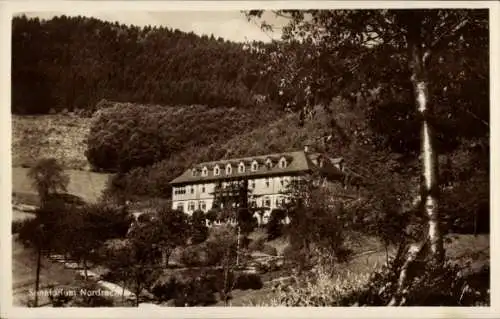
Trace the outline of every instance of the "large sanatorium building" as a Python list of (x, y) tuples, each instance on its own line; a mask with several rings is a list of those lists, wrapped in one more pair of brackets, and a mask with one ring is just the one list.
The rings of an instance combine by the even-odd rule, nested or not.
[(281, 207), (286, 201), (284, 192), (289, 182), (293, 179), (299, 178), (316, 171), (329, 180), (340, 181), (345, 177), (343, 158), (331, 158), (323, 154), (315, 152), (309, 152), (306, 146), (304, 150), (240, 158), (229, 159), (195, 164), (178, 177), (171, 181), (172, 189), (172, 208), (181, 210), (189, 214), (197, 210), (207, 211), (213, 207), (215, 195), (218, 188), (232, 182), (244, 180), (248, 181), (248, 201), (251, 206), (263, 208), (269, 212), (273, 209)]

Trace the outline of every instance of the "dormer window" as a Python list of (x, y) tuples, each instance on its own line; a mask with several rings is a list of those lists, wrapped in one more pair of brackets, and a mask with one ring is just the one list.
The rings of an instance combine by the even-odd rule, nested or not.
[(269, 169), (273, 168), (272, 167), (272, 161), (271, 159), (267, 159), (265, 163), (266, 167)]
[(207, 167), (203, 167), (202, 172), (202, 176), (206, 177), (207, 175), (208, 177), (208, 171)]
[(242, 162), (240, 162), (238, 168), (238, 172), (240, 173), (244, 173), (245, 171), (245, 164)]
[(214, 176), (219, 176), (220, 174), (220, 169), (218, 165), (217, 164), (214, 168)]
[(232, 172), (232, 168), (231, 164), (227, 164), (226, 167), (226, 175), (230, 175)]
[(258, 162), (255, 160), (254, 160), (251, 165), (251, 171), (255, 171), (254, 172), (258, 170)]
[(279, 165), (280, 168), (286, 168), (287, 166), (287, 162), (286, 158), (282, 157), (280, 160)]
[(197, 168), (193, 168), (192, 171), (192, 175), (193, 177), (197, 176), (198, 172), (198, 169)]
[(324, 167), (324, 160), (325, 159), (321, 158), (319, 160), (319, 167), (322, 168)]

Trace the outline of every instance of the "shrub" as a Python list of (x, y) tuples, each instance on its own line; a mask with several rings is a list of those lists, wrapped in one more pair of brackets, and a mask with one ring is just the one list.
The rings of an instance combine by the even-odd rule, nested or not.
[(249, 251), (262, 251), (263, 248), (265, 244), (266, 240), (265, 238), (261, 238), (254, 240), (249, 243), (248, 248)]
[(268, 240), (272, 240), (279, 237), (283, 234), (284, 225), (283, 224), (283, 220), (285, 219), (286, 215), (286, 211), (285, 211), (281, 209), (275, 209), (271, 211), (271, 213), (270, 218), (266, 226), (268, 238)]
[(246, 290), (250, 289), (255, 290), (261, 289), (263, 287), (263, 283), (261, 278), (259, 275), (255, 274), (248, 274), (245, 273), (238, 275), (235, 282), (234, 289)]
[(278, 254), (277, 249), (274, 247), (268, 244), (263, 245), (263, 246), (261, 251), (266, 254), (273, 256), (277, 256)]
[(128, 210), (125, 206), (114, 204), (110, 202), (103, 202), (89, 205), (85, 208), (87, 214), (88, 222), (93, 225), (96, 229), (100, 229), (100, 235), (103, 240), (114, 238), (125, 238), (134, 219), (133, 215)]
[(167, 301), (175, 297), (179, 286), (182, 284), (174, 275), (166, 280), (156, 282), (151, 288), (151, 292), (159, 302)]
[[(12, 221), (12, 225), (11, 230), (12, 228), (12, 234), (17, 234), (21, 232), (24, 228), (28, 227), (28, 228), (34, 223), (32, 218), (28, 218), (30, 219), (16, 220)], [(27, 230), (30, 231), (32, 230)]]
[(210, 245), (202, 244), (192, 245), (187, 247), (182, 250), (180, 258), (181, 263), (189, 267), (199, 267), (213, 265), (213, 259), (212, 255), (214, 254), (209, 251), (211, 247)]
[(208, 235), (208, 228), (206, 225), (206, 220), (203, 211), (199, 210), (198, 210), (194, 212), (193, 213), (190, 219), (191, 227), (191, 240), (192, 244), (198, 244), (203, 242), (207, 239)]
[(175, 294), (175, 306), (206, 306), (214, 304), (218, 301), (215, 296), (215, 290), (213, 289), (213, 285), (210, 279), (203, 276), (192, 278), (186, 283), (181, 285), (178, 285)]
[(246, 249), (248, 249), (249, 246), (252, 241), (252, 240), (246, 236), (242, 235), (241, 237), (240, 235), (240, 247)]
[(247, 236), (249, 234), (256, 228), (258, 223), (257, 218), (254, 217), (252, 212), (248, 209), (238, 209), (237, 214), (237, 221), (243, 235), (243, 236)]
[(214, 294), (217, 290), (216, 281), (219, 277), (212, 273), (205, 271), (197, 272), (192, 272), (176, 274), (165, 280), (161, 280), (154, 284), (151, 290), (158, 301), (167, 301), (173, 298), (175, 306), (207, 306), (216, 303), (216, 299)]
[(210, 209), (210, 210), (206, 212), (205, 217), (211, 224), (217, 220), (218, 211), (214, 209)]

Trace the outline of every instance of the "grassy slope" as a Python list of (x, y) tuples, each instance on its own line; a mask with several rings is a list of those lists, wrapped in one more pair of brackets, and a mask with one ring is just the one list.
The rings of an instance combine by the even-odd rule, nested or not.
[[(344, 264), (339, 264), (335, 277), (336, 282), (329, 283), (341, 285), (350, 284), (357, 281), (364, 282), (371, 272), (384, 264), (386, 260), (386, 256), (385, 249), (377, 248), (376, 240), (363, 239), (371, 242), (367, 245), (362, 245), (355, 248), (355, 255), (351, 260)], [(490, 264), (490, 235), (457, 235), (454, 234), (446, 236), (445, 248), (447, 256), (452, 263), (458, 263), (465, 266), (465, 262), (470, 261), (473, 269), (478, 270), (483, 266)], [(260, 290), (244, 292), (238, 291), (233, 295), (232, 306), (245, 306), (256, 305), (267, 306), (274, 305), (272, 301), (275, 296), (271, 288), (266, 288)]]
[[(66, 172), (70, 177), (70, 183), (68, 186), (68, 192), (81, 197), (85, 200), (91, 202), (95, 202), (99, 197), (107, 182), (109, 176), (108, 174), (96, 173), (86, 171), (72, 170), (67, 170)], [(13, 192), (18, 193), (23, 195), (36, 193), (31, 184), (31, 180), (27, 177), (28, 169), (29, 168), (15, 167), (12, 170), (12, 182)]]

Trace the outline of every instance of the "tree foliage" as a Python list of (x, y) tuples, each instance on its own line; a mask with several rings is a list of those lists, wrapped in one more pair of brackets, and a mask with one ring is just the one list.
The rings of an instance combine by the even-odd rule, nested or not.
[(69, 183), (69, 176), (64, 172), (64, 168), (53, 158), (45, 158), (43, 159), (39, 159), (29, 171), (28, 176), (32, 181), (34, 187), (38, 193), (41, 205), (45, 205), (49, 199), (50, 196), (60, 192), (65, 192)]
[[(137, 168), (132, 174), (142, 175), (141, 167), (150, 166), (162, 160), (169, 159), (175, 154), (200, 145), (221, 143), (237, 134), (241, 134), (271, 120), (276, 113), (272, 111), (264, 113), (256, 109), (243, 110), (219, 108), (211, 109), (205, 106), (194, 106), (181, 108), (114, 103), (109, 107), (101, 109), (97, 114), (93, 122), (88, 138), (86, 156), (90, 163), (95, 167), (100, 169), (124, 172)], [(187, 163), (183, 165), (178, 160), (175, 172), (180, 173)], [(172, 172), (166, 171), (172, 179)]]
[(208, 237), (209, 230), (206, 224), (206, 219), (204, 215), (204, 212), (200, 210), (197, 210), (192, 213), (190, 220), (191, 232), (191, 244), (198, 244), (204, 242)]
[(63, 15), (47, 20), (17, 16), (12, 20), (12, 48), (13, 112), (23, 114), (48, 114), (50, 109), (58, 111), (82, 109), (93, 110), (97, 102), (104, 98), (115, 101), (170, 105), (204, 104), (211, 106), (227, 106), (248, 107), (256, 104), (254, 96), (265, 91), (266, 80), (258, 72), (258, 60), (239, 43), (234, 43), (210, 36), (200, 36), (171, 29), (167, 27), (129, 26), (81, 16), (73, 17)]
[(323, 187), (318, 181), (318, 176), (313, 175), (291, 184), (288, 189), (288, 193), (290, 200), (288, 207), (288, 215), (290, 219), (286, 234), (289, 239), (291, 248), (294, 252), (294, 258), (299, 270), (307, 269), (317, 262), (319, 257), (328, 256), (329, 260), (324, 262), (330, 263), (338, 261), (344, 261), (349, 254), (349, 250), (345, 248), (344, 241), (346, 232), (352, 227), (349, 214), (343, 210), (342, 206), (332, 200), (332, 195), (327, 188)]
[[(398, 164), (403, 164), (399, 174), (411, 176), (420, 171), (420, 181), (409, 187), (407, 194), (416, 193), (415, 199), (405, 203), (395, 187), (400, 181), (388, 183), (395, 194), (379, 192), (375, 186), (371, 192), (383, 194), (368, 206), (378, 210), (374, 217), (378, 226), (383, 226), (381, 234), (385, 241), (400, 240), (403, 244), (408, 237), (399, 233), (396, 229), (405, 229), (409, 219), (419, 219), (414, 225), (429, 226), (417, 237), (424, 242), (419, 245), (417, 256), (422, 252), (431, 252), (426, 256), (442, 265), (444, 254), (442, 231), (443, 211), (441, 194), (446, 186), (451, 192), (460, 191), (447, 175), (447, 184), (440, 183), (438, 171), (443, 162), (438, 154), (443, 154), (447, 163), (460, 146), (483, 144), (482, 149), (488, 149), (489, 128), (488, 11), (448, 9), (430, 10), (418, 9), (414, 10), (284, 10), (275, 13), (290, 20), (284, 29), (282, 40), (267, 48), (255, 47), (255, 51), (272, 57), (265, 69), (275, 73), (280, 83), (280, 93), (284, 98), (284, 106), (300, 113), (303, 120), (314, 115), (315, 105), (322, 104), (329, 113), (332, 98), (341, 97), (350, 101), (353, 108), (358, 108), (369, 125), (351, 136), (347, 134), (341, 146), (349, 156), (366, 148), (352, 147), (360, 143), (390, 153), (393, 160), (399, 152)], [(398, 255), (406, 260), (400, 269), (396, 287), (389, 304), (400, 304), (404, 302), (404, 288), (412, 279), (407, 270), (415, 261), (415, 253)], [(478, 95), (473, 94), (465, 87), (470, 79), (481, 85)], [(340, 126), (334, 117), (331, 124), (332, 134)], [(261, 17), (262, 11), (248, 12), (249, 18)], [(290, 64), (290, 68), (281, 68), (285, 60)], [(469, 148), (468, 156), (474, 158), (474, 151)], [(353, 145), (350, 137), (354, 136), (357, 143)], [(458, 127), (468, 127), (459, 133)], [(396, 236), (384, 236), (395, 231)], [(394, 166), (382, 171), (394, 170)], [(415, 160), (419, 155), (420, 164)]]
[[(301, 112), (304, 117), (312, 112), (315, 104), (323, 104), (327, 109), (332, 98), (341, 96), (367, 108), (364, 112), (371, 121), (371, 129), (380, 135), (376, 140), (369, 140), (364, 142), (381, 146), (390, 147), (391, 151), (410, 156), (420, 153), (422, 159), (429, 156), (435, 160), (422, 162), (423, 184), (428, 186), (420, 195), (423, 202), (431, 200), (435, 203), (439, 190), (437, 178), (437, 154), (453, 151), (457, 145), (456, 124), (475, 127), (461, 137), (482, 136), (484, 140), (488, 134), (484, 127), (488, 120), (488, 89), (480, 90), (481, 111), (471, 109), (467, 99), (477, 106), (477, 96), (468, 93), (462, 86), (466, 72), (477, 73), (469, 77), (488, 85), (487, 63), (478, 62), (477, 56), (488, 57), (488, 18), (486, 10), (309, 10), (305, 11), (285, 10), (277, 13), (290, 19), (284, 30), (281, 42), (277, 42), (274, 48), (256, 48), (255, 51), (273, 55), (268, 69), (275, 71), (286, 61), (291, 61), (290, 67), (280, 74), (283, 92), (290, 92), (286, 99), (293, 102), (286, 106)], [(437, 236), (431, 238), (433, 252), (440, 255), (439, 221), (437, 204), (427, 210), (430, 228)], [(389, 119), (391, 123), (402, 123), (387, 130), (384, 119)], [(441, 65), (447, 65), (448, 73), (443, 74)], [(253, 11), (248, 16), (260, 16), (260, 12)], [(431, 143), (428, 151), (421, 143)], [(464, 113), (474, 114), (472, 122), (470, 116), (464, 117)], [(423, 127), (420, 138), (418, 127)], [(435, 143), (436, 136), (441, 143)], [(332, 128), (337, 124), (332, 120)]]

